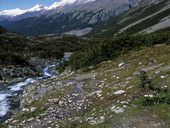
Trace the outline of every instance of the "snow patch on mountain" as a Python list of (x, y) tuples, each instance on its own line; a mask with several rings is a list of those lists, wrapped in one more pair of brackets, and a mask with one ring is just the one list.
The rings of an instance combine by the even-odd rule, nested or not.
[(54, 2), (50, 7), (49, 5), (48, 10), (54, 9), (58, 7), (61, 7), (66, 5), (70, 5), (74, 3), (78, 4), (82, 4), (94, 1), (96, 0), (62, 0), (58, 2)]
[(75, 2), (77, 0), (62, 0), (58, 2), (54, 2), (51, 6), (48, 7), (48, 11), (49, 10), (62, 6), (71, 4)]
[(29, 12), (40, 11), (46, 9), (48, 9), (48, 7), (43, 5), (38, 5), (40, 4), (34, 6), (34, 7), (27, 10), (25, 11)]

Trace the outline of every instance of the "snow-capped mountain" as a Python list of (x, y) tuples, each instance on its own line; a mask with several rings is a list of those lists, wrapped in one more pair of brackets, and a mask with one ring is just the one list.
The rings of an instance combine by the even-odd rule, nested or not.
[(6, 10), (0, 12), (0, 15), (3, 16), (15, 16), (23, 14), (25, 11), (22, 10), (18, 8), (14, 9)]
[(26, 10), (22, 10), (18, 8), (14, 9), (6, 10), (0, 12), (0, 16), (6, 16), (13, 17), (26, 13), (31, 12), (35, 12), (48, 9), (48, 7), (41, 5), (35, 5), (35, 6), (31, 8)]
[(51, 6), (47, 7), (49, 6), (39, 5), (40, 4), (33, 6), (35, 7), (29, 8), (31, 9), (22, 10), (18, 8), (14, 9), (6, 10), (0, 12), (0, 16), (10, 16), (12, 17), (20, 15), (26, 13), (31, 12), (35, 12), (45, 10), (43, 11), (47, 10), (46, 11), (54, 9), (58, 7), (60, 8), (64, 6), (74, 4), (72, 3), (77, 4), (82, 4), (94, 1), (96, 0), (62, 0), (58, 2), (54, 2)]
[(50, 6), (47, 6), (37, 5), (32, 8), (24, 10), (18, 9), (7, 10), (0, 12), (0, 24), (8, 29), (8, 30), (18, 32), (29, 34), (39, 34), (60, 33), (69, 33), (75, 31), (87, 30), (86, 28), (91, 31), (99, 24), (103, 23), (121, 15), (130, 10), (133, 10), (134, 8), (138, 8), (145, 5), (148, 6), (159, 3), (162, 1), (168, 1), (166, 0), (62, 0), (58, 2), (56, 2)]
[(62, 7), (67, 5), (76, 4), (85, 4), (86, 3), (96, 1), (94, 0), (61, 0), (60, 2), (56, 2), (50, 6), (49, 5), (48, 10), (54, 9), (58, 7)]

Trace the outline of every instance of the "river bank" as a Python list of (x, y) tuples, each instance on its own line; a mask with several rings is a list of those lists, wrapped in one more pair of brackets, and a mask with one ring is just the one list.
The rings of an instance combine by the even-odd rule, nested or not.
[(0, 121), (1, 123), (8, 119), (16, 109), (18, 109), (20, 105), (20, 96), (22, 93), (25, 87), (29, 85), (30, 86), (38, 81), (45, 79), (47, 79), (58, 74), (57, 73), (55, 70), (55, 65), (49, 65), (42, 69), (42, 75), (40, 78), (39, 76), (30, 78), (23, 78), (17, 79), (17, 81), (13, 80), (16, 82), (10, 82), (3, 87), (1, 87), (0, 92)]
[[(21, 104), (20, 101), (21, 101), (20, 97), (22, 96), (24, 89), (28, 86), (33, 86), (38, 82), (42, 82), (40, 81), (46, 80), (51, 78), (56, 77), (60, 74), (59, 73), (56, 69), (56, 65), (57, 66), (65, 61), (69, 61), (68, 60), (72, 54), (73, 53), (67, 52), (65, 52), (63, 58), (59, 60), (55, 59), (41, 59), (36, 57), (29, 60), (29, 64), (32, 65), (35, 70), (34, 71), (34, 72), (28, 75), (24, 75), (19, 77), (17, 76), (13, 78), (11, 76), (11, 72), (8, 70), (6, 71), (10, 72), (9, 75), (11, 77), (5, 77), (5, 80), (1, 80), (0, 93), (0, 123), (2, 123), (4, 122), (11, 117), (12, 114), (19, 109)], [(16, 68), (11, 68), (11, 70), (15, 71), (16, 75), (17, 74), (18, 68), (14, 67)], [(21, 70), (25, 70), (27, 68), (31, 70), (31, 68), (29, 67), (21, 67), (20, 66)], [(5, 67), (6, 69), (8, 68), (6, 67)], [(5, 76), (7, 75), (2, 75)], [(8, 82), (7, 80), (8, 78)]]

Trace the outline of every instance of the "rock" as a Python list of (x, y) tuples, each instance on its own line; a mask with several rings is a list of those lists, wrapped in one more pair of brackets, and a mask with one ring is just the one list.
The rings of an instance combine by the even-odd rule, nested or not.
[(29, 109), (27, 108), (23, 108), (22, 111), (25, 112), (29, 112)]
[(35, 118), (31, 118), (26, 121), (30, 122), (34, 120), (34, 119)]
[(153, 95), (144, 95), (144, 97), (151, 98), (153, 98)]
[(99, 97), (103, 96), (102, 95), (101, 92), (102, 94), (102, 90), (98, 90), (90, 94), (89, 95), (89, 96), (93, 96), (95, 94)]
[(119, 90), (117, 91), (113, 94), (117, 95), (125, 93), (125, 91), (123, 90)]
[(59, 101), (59, 99), (57, 98), (53, 99), (49, 99), (48, 102), (54, 103), (58, 103)]
[(119, 79), (119, 77), (116, 77), (116, 79)]
[(113, 111), (116, 107), (114, 104), (111, 108), (111, 111)]
[(116, 113), (120, 113), (124, 112), (124, 109), (119, 107), (113, 106), (112, 108), (111, 106), (111, 111)]
[(65, 103), (63, 101), (59, 101), (59, 106), (61, 106)]
[(139, 62), (139, 65), (142, 65), (142, 62)]
[(35, 112), (36, 108), (37, 107), (31, 107), (30, 111), (33, 112)]
[(163, 76), (160, 76), (161, 79), (163, 79), (167, 76), (161, 75)]
[(160, 73), (159, 69), (158, 71), (155, 71), (155, 74), (159, 74)]
[(100, 123), (103, 123), (105, 121), (105, 117), (103, 116), (101, 116), (100, 119)]
[(12, 122), (13, 124), (18, 122), (18, 120), (15, 120)]
[(119, 64), (119, 67), (122, 67), (126, 64), (123, 62)]

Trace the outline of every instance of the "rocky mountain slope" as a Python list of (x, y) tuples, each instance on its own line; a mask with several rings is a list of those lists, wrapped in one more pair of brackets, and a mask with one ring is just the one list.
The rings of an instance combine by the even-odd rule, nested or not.
[[(22, 33), (31, 34), (36, 34), (59, 33), (67, 33), (76, 35), (74, 31), (79, 31), (83, 30), (87, 28), (91, 28), (89, 30), (80, 35), (84, 35), (88, 33), (94, 29), (94, 32), (99, 27), (95, 25), (101, 25), (101, 24), (105, 26), (108, 23), (105, 21), (109, 21), (112, 19), (117, 19), (117, 16), (123, 16), (121, 15), (127, 12), (127, 11), (135, 9), (136, 10), (143, 7), (143, 9), (154, 6), (158, 4), (163, 1), (168, 1), (166, 0), (111, 0), (71, 0), (73, 1), (67, 0), (62, 0), (61, 2), (57, 2), (52, 5), (48, 7), (38, 5), (30, 9), (26, 10), (17, 10), (19, 9), (11, 10), (7, 10), (0, 12), (0, 17), (1, 21), (0, 24), (7, 28), (8, 30)], [(118, 25), (115, 23), (111, 26), (114, 27)], [(136, 13), (140, 13), (139, 10), (134, 12)], [(130, 18), (127, 14), (127, 16), (123, 18)], [(136, 14), (135, 13), (132, 17), (136, 16)], [(17, 12), (14, 14), (12, 13)]]
[(110, 20), (106, 22), (95, 27), (91, 33), (88, 35), (98, 36), (96, 37), (107, 36), (112, 36), (115, 34), (127, 33), (130, 34), (147, 33), (151, 33), (163, 30), (169, 31), (170, 26), (169, 21), (170, 5), (170, 1), (168, 0), (162, 0), (164, 1), (160, 1), (152, 5), (146, 5), (137, 7), (130, 10), (126, 13)]
[(151, 102), (156, 96), (152, 90), (140, 88), (141, 79), (140, 72), (141, 70), (145, 71), (153, 84), (154, 87), (161, 88), (160, 97), (168, 96), (170, 94), (165, 91), (170, 89), (169, 83), (170, 57), (170, 49), (168, 45), (156, 45), (148, 48), (142, 48), (139, 50), (134, 50), (117, 58), (117, 59), (104, 62), (98, 65), (98, 68), (84, 73), (80, 72), (78, 73), (67, 70), (59, 76), (47, 80), (43, 80), (31, 86), (27, 87), (21, 99), (21, 103), (20, 112), (17, 113), (2, 126), (3, 128), (10, 127), (38, 128), (46, 127), (65, 128), (125, 128), (129, 127), (146, 128), (169, 128), (170, 124), (169, 111), (169, 102), (160, 101)]

